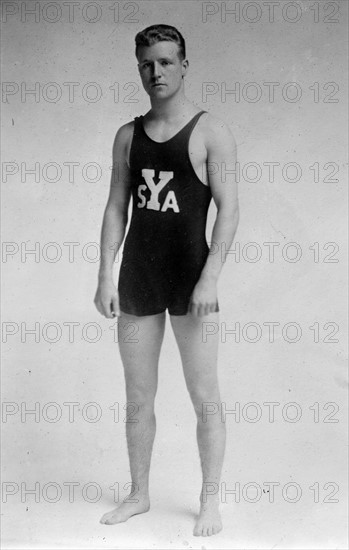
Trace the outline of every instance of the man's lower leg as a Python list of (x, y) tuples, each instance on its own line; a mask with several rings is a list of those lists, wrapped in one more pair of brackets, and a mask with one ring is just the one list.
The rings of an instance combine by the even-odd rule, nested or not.
[[(220, 480), (224, 456), (226, 436), (225, 424), (221, 422), (220, 415), (216, 414), (206, 416), (202, 412), (204, 403), (201, 406), (201, 414), (197, 414), (197, 436), (202, 472), (202, 487), (200, 497), (200, 510), (199, 517), (194, 530), (194, 535), (210, 536), (220, 531), (222, 527), (219, 510), (220, 498)], [(213, 402), (219, 403), (219, 398)]]

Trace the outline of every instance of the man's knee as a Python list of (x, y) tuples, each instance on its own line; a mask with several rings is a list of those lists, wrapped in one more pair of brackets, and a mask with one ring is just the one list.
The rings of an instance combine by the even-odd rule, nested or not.
[(154, 403), (156, 391), (156, 389), (149, 387), (149, 385), (142, 384), (138, 382), (133, 383), (127, 383), (127, 401), (135, 403), (138, 409), (144, 410), (148, 410), (152, 411), (154, 407)]
[(219, 394), (218, 385), (210, 383), (210, 384), (199, 384), (194, 384), (188, 388), (193, 405), (196, 413), (198, 417), (202, 417), (202, 413), (203, 409), (207, 403), (218, 403), (219, 399)]

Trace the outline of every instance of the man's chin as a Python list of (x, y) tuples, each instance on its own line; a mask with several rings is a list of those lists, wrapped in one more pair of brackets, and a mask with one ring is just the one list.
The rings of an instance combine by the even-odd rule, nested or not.
[(167, 97), (167, 88), (164, 86), (160, 86), (162, 87), (153, 87), (148, 90), (148, 95), (152, 97), (156, 97), (161, 98)]

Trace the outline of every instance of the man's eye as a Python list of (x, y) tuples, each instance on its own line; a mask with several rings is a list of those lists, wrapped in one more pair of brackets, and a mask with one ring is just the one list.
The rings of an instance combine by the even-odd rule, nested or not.
[(163, 65), (167, 65), (170, 64), (166, 61), (163, 61), (162, 64)]

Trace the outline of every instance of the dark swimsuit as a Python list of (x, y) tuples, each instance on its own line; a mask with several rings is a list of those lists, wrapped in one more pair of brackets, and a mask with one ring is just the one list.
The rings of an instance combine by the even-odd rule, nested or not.
[[(185, 315), (188, 311), (190, 297), (204, 267), (209, 250), (205, 236), (207, 213), (212, 196), (210, 188), (202, 183), (195, 173), (190, 160), (188, 150), (189, 138), (199, 118), (206, 111), (201, 111), (194, 116), (177, 134), (167, 141), (160, 143), (154, 141), (145, 133), (142, 116), (135, 118), (134, 131), (130, 154), (131, 189), (133, 200), (132, 218), (125, 242), (118, 286), (121, 311), (138, 316), (153, 315), (168, 310), (171, 315)], [(216, 311), (220, 310), (217, 302)]]

